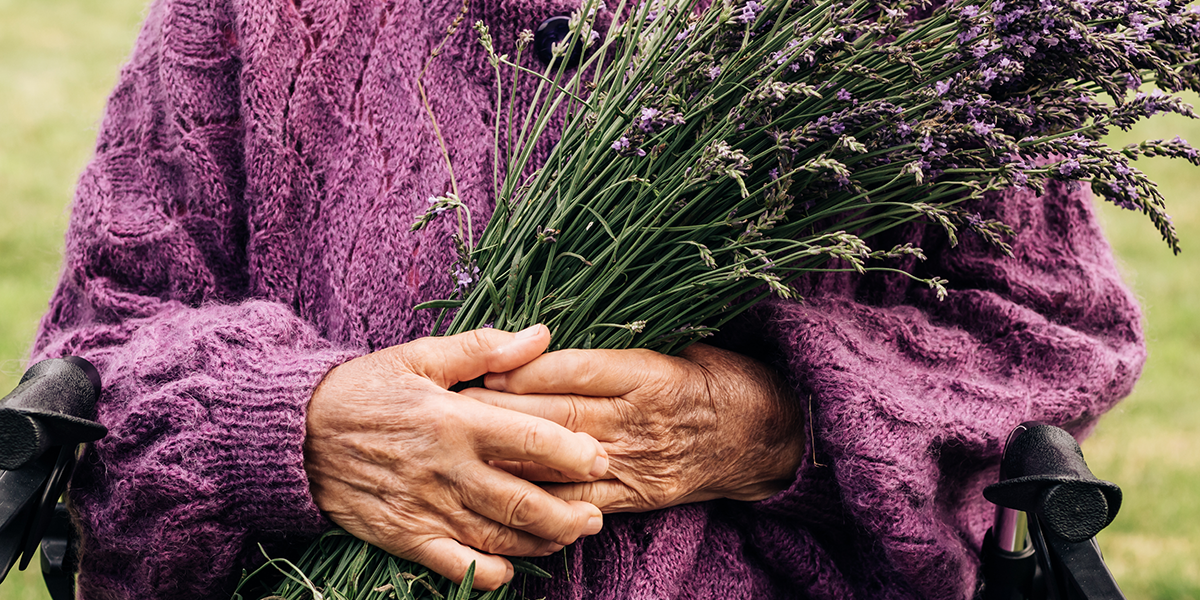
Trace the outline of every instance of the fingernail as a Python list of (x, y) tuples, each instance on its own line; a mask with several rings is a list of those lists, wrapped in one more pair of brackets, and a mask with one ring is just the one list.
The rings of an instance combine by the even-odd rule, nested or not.
[(552, 554), (561, 550), (564, 548), (564, 545), (556, 543), (552, 543), (547, 549), (549, 554)]
[(595, 535), (601, 531), (603, 524), (603, 518), (600, 516), (593, 516), (588, 521), (583, 532), (583, 535)]
[(515, 338), (517, 341), (534, 337), (539, 333), (541, 326), (540, 324), (535, 324), (516, 333)]
[(589, 473), (590, 476), (594, 478), (598, 478), (604, 475), (608, 471), (609, 462), (606, 455), (602, 454), (596, 457)]

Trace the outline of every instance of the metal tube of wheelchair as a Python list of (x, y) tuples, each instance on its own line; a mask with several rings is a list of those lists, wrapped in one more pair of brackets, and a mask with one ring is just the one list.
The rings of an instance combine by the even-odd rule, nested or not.
[(1015, 554), (1022, 554), (1030, 544), (1028, 533), (1028, 519), (1023, 511), (997, 506), (995, 514), (993, 528), (995, 545), (999, 550)]
[(978, 600), (1033, 600), (1039, 597), (1034, 581), (1037, 569), (1036, 556), (1028, 534), (1028, 519), (1023, 511), (997, 506), (992, 527), (985, 537), (982, 555), (982, 585), (977, 596)]

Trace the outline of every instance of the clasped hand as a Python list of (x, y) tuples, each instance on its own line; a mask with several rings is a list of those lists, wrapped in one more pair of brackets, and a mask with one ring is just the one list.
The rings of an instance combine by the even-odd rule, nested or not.
[[(542, 556), (601, 530), (601, 512), (641, 511), (715, 498), (755, 500), (770, 496), (790, 482), (803, 450), (795, 412), (776, 376), (763, 365), (733, 353), (698, 345), (676, 358), (644, 350), (566, 350), (542, 355), (550, 341), (549, 330), (540, 325), (515, 333), (484, 329), (444, 338), (423, 338), (349, 361), (332, 370), (313, 393), (307, 416), (306, 465), (316, 503), (333, 521), (356, 536), (458, 581), (472, 561), (476, 562), (475, 588), (494, 589), (512, 577), (511, 563), (497, 555)], [(453, 393), (450, 387), (486, 374), (485, 387)]]

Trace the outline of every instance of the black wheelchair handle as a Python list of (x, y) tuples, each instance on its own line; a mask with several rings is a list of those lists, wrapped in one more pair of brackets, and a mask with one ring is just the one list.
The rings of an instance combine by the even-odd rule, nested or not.
[(1013, 429), (1004, 450), (999, 482), (984, 489), (984, 497), (997, 505), (996, 518), (984, 541), (977, 599), (982, 600), (1124, 600), (1124, 596), (1104, 561), (1093, 536), (1113, 520), (1121, 504), (1121, 491), (1116, 485), (1096, 478), (1087, 466), (1079, 446), (1068, 432), (1045, 423), (1025, 422)]
[(98, 371), (90, 362), (78, 357), (69, 357), (62, 359), (48, 359), (35, 364), (25, 373), (17, 387), (0, 401), (0, 469), (12, 471), (25, 467), (44, 454), (49, 448), (89, 442), (102, 438), (107, 432), (105, 427), (95, 422), (97, 401), (100, 391), (100, 380)]
[(102, 438), (108, 432), (105, 427), (95, 422), (97, 401), (101, 391), (99, 371), (90, 363), (78, 356), (40, 361), (27, 371), (16, 388), (0, 401), (0, 582), (15, 566), (24, 571), (41, 545), (43, 574), (54, 600), (68, 600), (73, 597), (74, 546), (72, 530), (64, 508), (55, 509), (69, 482), (83, 444)]
[(1072, 436), (1060, 428), (1035, 421), (1021, 424), (1010, 438), (1001, 465), (1000, 481), (984, 489), (985, 498), (999, 506), (1034, 514), (1043, 526), (1059, 537), (1074, 544), (1092, 538), (1115, 518), (1122, 501), (1121, 489), (1116, 485), (1096, 478), (1087, 466), (1080, 448)]

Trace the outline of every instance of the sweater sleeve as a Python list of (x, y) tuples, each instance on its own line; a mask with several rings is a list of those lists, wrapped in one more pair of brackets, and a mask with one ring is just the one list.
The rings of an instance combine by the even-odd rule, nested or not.
[(1024, 189), (992, 195), (969, 209), (1004, 221), (1017, 231), (1008, 258), (974, 234), (960, 233), (961, 245), (950, 249), (943, 234), (930, 227), (914, 233), (931, 257), (928, 265), (908, 265), (950, 280), (949, 296), (940, 302), (929, 288), (891, 275), (851, 276), (833, 273), (808, 281), (804, 302), (773, 301), (754, 314), (755, 331), (767, 331), (777, 347), (776, 364), (791, 377), (807, 419), (808, 454), (792, 488), (756, 505), (749, 526), (754, 547), (778, 579), (815, 597), (872, 597), (969, 598), (973, 592), (981, 542), (994, 510), (981, 497), (982, 488), (996, 480), (1003, 445), (1010, 430), (1024, 420), (1039, 420), (1062, 426), (1081, 439), (1105, 411), (1130, 392), (1145, 358), (1139, 308), (1120, 277), (1094, 215), (1091, 196), (1074, 184), (1051, 183), (1043, 196)]
[(68, 229), (63, 273), (35, 343), (34, 359), (76, 354), (97, 364), (104, 384), (97, 413), (110, 434), (93, 445), (81, 462), (69, 494), (83, 537), (80, 598), (206, 598), (226, 596), (245, 562), (260, 558), (259, 543), (274, 551), (318, 532), (326, 525), (310, 495), (303, 463), (306, 405), (312, 389), (329, 369), (361, 352), (333, 346), (288, 306), (254, 290), (246, 253), (248, 233), (238, 59), (233, 50), (233, 16), (218, 9), (195, 11), (209, 21), (187, 20), (158, 2), (151, 7), (143, 33), (109, 103), (94, 157), (80, 179)]

